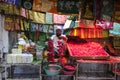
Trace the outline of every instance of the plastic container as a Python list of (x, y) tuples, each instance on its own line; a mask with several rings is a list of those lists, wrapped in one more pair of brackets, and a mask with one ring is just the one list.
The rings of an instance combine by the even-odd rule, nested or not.
[(73, 75), (75, 72), (75, 70), (72, 71), (62, 70), (63, 74), (68, 75)]
[(76, 70), (76, 66), (71, 64), (67, 64), (63, 66), (63, 68), (62, 72), (66, 75), (73, 75), (74, 74)]
[(62, 67), (60, 65), (52, 64), (47, 65), (49, 66), (44, 66), (43, 69), (44, 69), (46, 74), (49, 76), (54, 76), (58, 75), (61, 71)]

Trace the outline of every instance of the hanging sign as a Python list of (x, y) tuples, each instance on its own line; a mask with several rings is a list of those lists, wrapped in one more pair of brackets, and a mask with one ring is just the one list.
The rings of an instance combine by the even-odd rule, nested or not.
[(20, 14), (21, 16), (26, 17), (27, 13), (26, 15), (26, 9), (25, 8), (21, 8), (20, 10)]
[(113, 20), (117, 22), (120, 22), (120, 0), (115, 0), (114, 3), (114, 15)]
[(59, 12), (66, 13), (71, 14), (69, 13), (75, 14), (79, 14), (79, 0), (57, 0), (57, 11)]
[(22, 0), (22, 6), (27, 9), (30, 10), (32, 9), (33, 1), (34, 0)]
[(81, 20), (78, 25), (80, 28), (95, 28), (94, 22), (96, 21), (93, 20), (81, 19)]
[(113, 22), (105, 20), (96, 20), (96, 25), (95, 23), (96, 27), (96, 28), (107, 29), (112, 29), (113, 27)]
[(18, 0), (7, 0), (7, 3), (15, 4), (18, 5)]
[(54, 14), (53, 17), (54, 21), (53, 19), (54, 23), (55, 24), (65, 24), (67, 17), (68, 16), (64, 15)]
[(81, 18), (84, 19), (94, 19), (94, 0), (82, 0), (82, 9)]
[(113, 9), (114, 3), (113, 5), (114, 1), (113, 3), (114, 0), (102, 0), (102, 4), (101, 15), (101, 19), (104, 20), (111, 20), (113, 16)]
[(95, 15), (95, 19), (100, 19), (101, 13), (101, 11), (102, 7), (101, 9), (102, 4), (102, 0), (94, 0), (95, 4), (95, 9), (94, 13)]
[(120, 36), (120, 24), (115, 22), (114, 21), (113, 28), (112, 30), (109, 30), (110, 34), (111, 34), (115, 35)]
[(7, 0), (0, 0), (2, 2), (7, 2)]
[(45, 14), (44, 13), (34, 12), (34, 16), (32, 17), (34, 17), (33, 21), (39, 23), (43, 23), (44, 25), (45, 21)]
[(57, 5), (56, 4), (56, 0), (33, 0), (33, 6), (32, 10), (37, 11), (46, 12), (57, 13), (57, 8), (56, 10)]
[(48, 13), (47, 11), (46, 15), (46, 19), (44, 20), (46, 20), (46, 24), (53, 24), (53, 14), (52, 13)]

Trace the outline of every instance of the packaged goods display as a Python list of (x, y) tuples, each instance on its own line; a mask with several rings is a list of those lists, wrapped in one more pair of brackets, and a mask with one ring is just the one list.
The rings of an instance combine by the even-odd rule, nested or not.
[(33, 59), (33, 55), (31, 54), (8, 54), (7, 57), (7, 63), (13, 63), (11, 64), (16, 63), (32, 63)]

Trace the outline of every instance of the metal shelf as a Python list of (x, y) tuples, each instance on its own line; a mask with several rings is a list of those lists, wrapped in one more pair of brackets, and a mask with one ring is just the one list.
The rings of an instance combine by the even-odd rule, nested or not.
[(114, 74), (113, 73), (109, 73), (97, 72), (83, 72), (85, 73), (80, 73), (77, 78), (78, 79), (84, 79), (88, 80), (91, 79), (89, 80), (93, 79), (98, 80), (98, 79), (103, 80), (110, 79), (114, 80), (115, 78)]
[(25, 78), (27, 79), (5, 79), (8, 80), (41, 80), (38, 78), (31, 78), (33, 79), (29, 78)]
[(116, 76), (115, 75), (112, 71), (112, 65), (114, 62), (110, 60), (77, 60), (77, 65), (78, 63), (77, 67), (78, 71), (77, 69), (76, 76), (76, 80), (116, 80)]
[(42, 80), (75, 80), (75, 76), (73, 75), (62, 75), (52, 76), (42, 75)]
[[(6, 65), (4, 65), (5, 66), (5, 72), (8, 72), (9, 74), (8, 74), (9, 76), (8, 77), (6, 75), (5, 80), (42, 80), (42, 77), (41, 77), (41, 64), (35, 65), (34, 64), (25, 64), (25, 63), (22, 63), (22, 64), (6, 64)], [(39, 68), (39, 71), (37, 70), (37, 74), (35, 74), (35, 71), (32, 73), (33, 70), (31, 69), (34, 68), (35, 70), (36, 66)], [(15, 70), (16, 67), (19, 67), (19, 69), (18, 70), (20, 70), (20, 71), (17, 71), (17, 69)], [(22, 70), (20, 70), (20, 67), (24, 67), (24, 68), (21, 68)], [(9, 71), (7, 69), (9, 69)], [(28, 71), (30, 69), (30, 71)], [(8, 65), (9, 65), (9, 66)], [(28, 71), (28, 72), (27, 71)], [(31, 72), (30, 72), (31, 71)]]

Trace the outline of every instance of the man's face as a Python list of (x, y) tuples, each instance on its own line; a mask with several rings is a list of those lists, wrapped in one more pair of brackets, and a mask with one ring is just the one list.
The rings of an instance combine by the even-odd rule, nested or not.
[(57, 37), (61, 36), (62, 31), (60, 30), (62, 29), (56, 29), (56, 35)]

